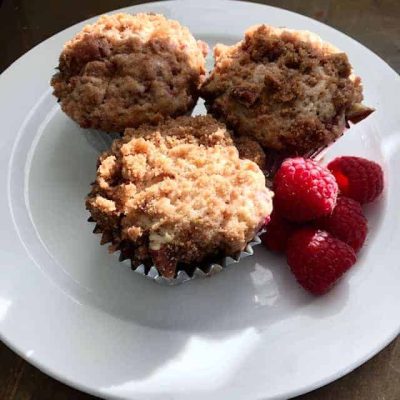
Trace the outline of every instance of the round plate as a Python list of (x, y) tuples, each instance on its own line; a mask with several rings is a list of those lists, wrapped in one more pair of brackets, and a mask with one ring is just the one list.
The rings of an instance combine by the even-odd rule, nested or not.
[[(400, 80), (396, 73), (368, 49), (336, 30), (300, 15), (270, 7), (241, 2), (205, 0), (154, 3), (127, 8), (126, 12), (157, 11), (188, 26), (195, 36), (213, 45), (219, 41), (230, 44), (240, 40), (247, 26), (258, 23), (310, 30), (347, 52), (365, 87), (365, 103), (378, 109), (371, 117), (351, 129), (328, 153), (328, 159), (340, 154), (360, 155), (380, 162), (385, 168), (386, 190), (381, 200), (366, 209), (371, 227), (367, 245), (361, 252), (357, 264), (328, 295), (318, 298), (310, 296), (296, 284), (282, 257), (271, 255), (260, 246), (255, 249), (256, 254), (210, 279), (193, 281), (177, 287), (160, 286), (135, 273), (100, 246), (98, 236), (92, 234), (92, 224), (87, 223), (84, 198), (94, 177), (98, 150), (85, 132), (63, 114), (51, 94), (49, 82), (64, 42), (81, 29), (83, 22), (56, 35), (33, 49), (13, 64), (0, 78), (0, 114), (2, 122), (0, 165), (0, 184), (4, 193), (0, 198), (1, 235), (0, 328), (2, 339), (24, 358), (45, 372), (70, 385), (99, 396), (114, 399), (161, 400), (279, 399), (306, 392), (331, 381), (352, 370), (380, 350), (399, 332), (400, 232), (398, 209), (400, 198), (400, 118), (397, 95), (400, 91)], [(196, 112), (205, 112), (200, 104)]]

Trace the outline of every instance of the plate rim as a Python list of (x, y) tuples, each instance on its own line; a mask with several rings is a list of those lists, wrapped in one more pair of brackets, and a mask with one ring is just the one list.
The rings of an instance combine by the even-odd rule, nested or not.
[[(354, 364), (343, 369), (339, 372), (326, 377), (316, 382), (312, 385), (307, 385), (292, 391), (287, 391), (287, 396), (293, 397), (316, 389), (336, 380), (352, 371), (370, 359), (384, 348), (400, 334), (400, 319), (396, 330), (387, 334), (385, 339), (367, 353), (364, 357), (357, 360)], [(91, 387), (81, 383), (72, 381), (68, 378), (47, 367), (43, 361), (34, 357), (28, 358), (20, 349), (17, 344), (12, 342), (9, 338), (4, 337), (0, 326), (0, 339), (13, 351), (25, 360), (46, 374), (74, 388), (101, 398), (104, 394)], [(238, 2), (252, 6), (256, 6), (276, 9), (281, 12), (288, 13), (305, 18), (325, 26), (332, 30), (337, 34), (343, 35), (354, 42), (359, 46), (371, 53), (376, 57), (399, 78), (398, 74), (388, 63), (357, 40), (323, 22), (317, 21), (307, 16), (285, 9), (260, 3), (256, 3), (239, 0)], [(0, 75), (0, 83), (3, 79), (7, 79), (7, 74), (14, 68), (17, 63), (21, 63), (27, 55), (35, 52), (38, 47), (43, 45), (54, 36), (59, 35), (68, 30), (88, 21), (98, 18), (100, 14), (76, 23), (58, 32), (36, 45), (8, 66)], [(183, 2), (183, 0), (168, 0), (137, 4), (108, 11), (107, 13), (124, 12), (135, 9), (135, 7), (143, 5), (162, 5)], [(126, 398), (116, 395), (108, 394), (108, 398), (119, 399)], [(213, 3), (232, 3), (230, 0), (218, 0)], [(199, 5), (193, 0), (186, 1), (186, 4), (194, 4)], [(208, 1), (202, 3), (207, 5)]]

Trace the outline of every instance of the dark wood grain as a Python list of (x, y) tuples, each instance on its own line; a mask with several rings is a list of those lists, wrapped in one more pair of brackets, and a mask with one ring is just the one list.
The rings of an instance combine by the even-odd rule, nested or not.
[[(37, 44), (61, 30), (86, 18), (114, 9), (138, 3), (138, 1), (123, 0), (0, 0), (0, 71), (4, 70), (17, 58)], [(355, 38), (378, 54), (396, 70), (400, 72), (400, 0), (281, 0), (269, 0), (260, 2), (276, 6), (304, 14), (333, 26)], [(400, 400), (400, 339), (397, 339), (371, 360), (343, 378), (311, 393), (298, 397), (297, 400)], [(86, 400), (95, 398), (75, 390), (54, 380), (26, 362), (16, 355), (4, 345), (0, 343), (0, 400)]]

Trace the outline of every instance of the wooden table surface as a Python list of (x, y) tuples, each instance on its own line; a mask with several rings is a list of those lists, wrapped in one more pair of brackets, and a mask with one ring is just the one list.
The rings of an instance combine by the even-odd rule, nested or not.
[[(140, 1), (122, 0), (0, 0), (0, 73), (16, 59), (35, 45), (68, 26), (92, 16), (114, 9), (138, 3)], [(261, 2), (298, 12), (324, 22), (350, 35), (368, 47), (380, 56), (398, 72), (400, 71), (400, 0), (274, 0), (260, 1)], [(400, 400), (400, 337), (368, 362), (343, 378), (311, 393), (295, 398), (301, 400)], [(0, 400), (86, 400), (95, 398), (75, 390), (50, 378), (26, 362), (0, 343)]]

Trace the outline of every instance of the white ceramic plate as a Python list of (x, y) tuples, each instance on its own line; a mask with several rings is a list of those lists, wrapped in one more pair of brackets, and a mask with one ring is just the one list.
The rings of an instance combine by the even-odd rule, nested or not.
[(264, 23), (314, 31), (348, 53), (355, 68), (364, 80), (366, 103), (378, 109), (372, 116), (352, 129), (328, 152), (329, 159), (338, 154), (361, 155), (383, 163), (386, 174), (386, 190), (382, 199), (367, 210), (370, 223), (369, 242), (361, 253), (357, 264), (337, 287), (324, 297), (313, 298), (299, 288), (282, 259), (271, 255), (260, 246), (256, 247), (256, 255), (210, 279), (193, 281), (177, 287), (162, 287), (134, 273), (99, 245), (99, 237), (92, 234), (92, 225), (86, 222), (84, 199), (95, 173), (96, 151), (79, 128), (61, 112), (48, 86), (63, 43), (81, 29), (84, 23), (77, 24), (42, 43), (17, 61), (0, 76), (0, 114), (1, 122), (0, 184), (3, 194), (0, 198), (0, 266), (0, 333), (5, 343), (43, 371), (70, 385), (99, 396), (114, 399), (161, 400), (282, 399), (308, 391), (333, 380), (352, 370), (377, 352), (398, 334), (400, 325), (400, 235), (398, 210), (400, 201), (400, 115), (398, 111), (399, 76), (368, 49), (336, 30), (300, 15), (270, 7), (241, 2), (205, 0), (155, 3), (128, 8), (125, 12), (156, 11), (187, 25), (196, 37), (214, 45), (218, 40), (228, 44), (239, 41), (248, 25)]

